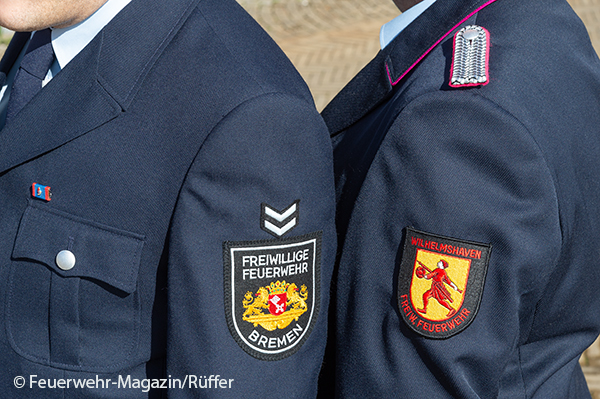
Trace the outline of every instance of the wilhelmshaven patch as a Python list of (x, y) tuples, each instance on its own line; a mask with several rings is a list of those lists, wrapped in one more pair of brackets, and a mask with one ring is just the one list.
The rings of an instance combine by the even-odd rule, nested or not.
[(398, 284), (398, 305), (403, 319), (412, 330), (425, 337), (441, 339), (450, 337), (462, 331), (469, 326), (478, 312), (491, 252), (491, 245), (450, 238), (418, 231), (411, 228), (406, 228), (406, 237), (401, 260)]
[(244, 351), (260, 360), (280, 360), (293, 354), (299, 349), (308, 337), (318, 316), (320, 299), (321, 231), (306, 235), (284, 239), (238, 242), (224, 242), (224, 286), (226, 319), (232, 336)]

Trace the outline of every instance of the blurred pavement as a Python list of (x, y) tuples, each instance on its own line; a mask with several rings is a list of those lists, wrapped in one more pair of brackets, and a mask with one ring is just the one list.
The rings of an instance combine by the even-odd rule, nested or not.
[[(391, 0), (238, 0), (259, 22), (283, 49), (307, 82), (313, 94), (317, 107), (320, 111), (333, 97), (379, 50), (379, 27), (400, 14)], [(568, 0), (585, 23), (597, 52), (600, 52), (600, 0)]]

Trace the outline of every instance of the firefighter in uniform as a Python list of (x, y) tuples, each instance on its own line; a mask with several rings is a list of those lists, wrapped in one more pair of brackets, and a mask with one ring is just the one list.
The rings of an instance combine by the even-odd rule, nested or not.
[[(315, 396), (326, 339), (328, 289), (335, 256), (334, 201), (331, 145), (325, 124), (315, 108), (309, 90), (284, 54), (251, 17), (233, 0), (0, 0), (0, 23), (17, 31), (0, 64), (2, 87), (0, 107), (0, 362), (0, 398), (135, 398), (260, 397)], [(261, 307), (259, 292), (278, 308)]]
[[(565, 0), (426, 0), (422, 2), (396, 0), (405, 13), (382, 29), (382, 50), (321, 112), (332, 134), (338, 203), (339, 261), (335, 273), (328, 355), (322, 376), (324, 397), (331, 396), (330, 384), (338, 397), (463, 398), (584, 398), (590, 395), (578, 361), (582, 352), (595, 340), (600, 329), (600, 269), (595, 267), (600, 240), (600, 63), (584, 26)], [(429, 301), (426, 313), (421, 313), (423, 296), (432, 284), (419, 277), (419, 264), (435, 264), (441, 259), (448, 261), (447, 275), (463, 292), (448, 290), (457, 314), (451, 314), (437, 301)]]

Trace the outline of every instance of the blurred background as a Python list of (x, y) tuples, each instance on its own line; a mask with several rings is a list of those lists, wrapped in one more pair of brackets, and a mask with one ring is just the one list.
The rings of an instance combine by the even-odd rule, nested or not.
[[(307, 82), (313, 94), (317, 107), (320, 111), (333, 97), (379, 50), (379, 28), (400, 13), (391, 0), (237, 0), (259, 22), (283, 49)], [(600, 0), (568, 0), (571, 5), (585, 23), (597, 52), (600, 52)]]

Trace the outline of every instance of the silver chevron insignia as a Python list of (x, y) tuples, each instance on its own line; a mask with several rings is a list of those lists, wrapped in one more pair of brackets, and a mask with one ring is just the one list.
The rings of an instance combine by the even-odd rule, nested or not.
[(261, 229), (276, 237), (281, 237), (297, 226), (299, 215), (299, 204), (300, 200), (297, 200), (281, 212), (272, 207), (264, 203), (261, 206)]

